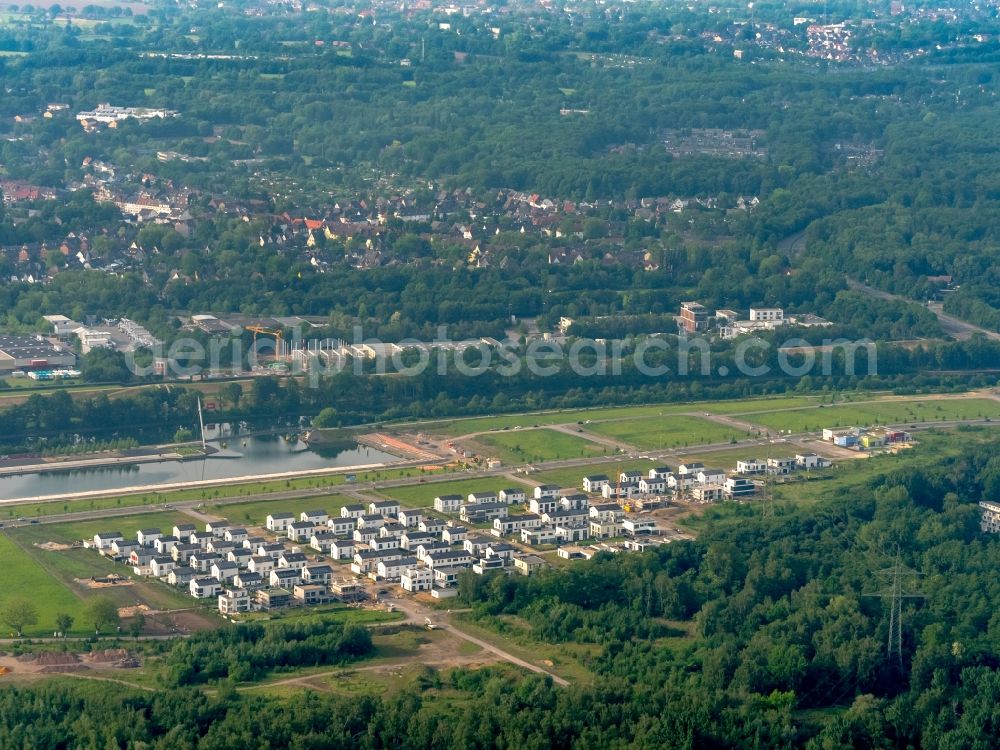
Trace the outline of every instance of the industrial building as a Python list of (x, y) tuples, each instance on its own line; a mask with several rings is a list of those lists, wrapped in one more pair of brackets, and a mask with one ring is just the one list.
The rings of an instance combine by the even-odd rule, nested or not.
[(76, 355), (67, 347), (61, 344), (53, 344), (41, 336), (7, 335), (0, 335), (0, 373), (8, 373), (16, 371), (45, 370), (64, 367), (73, 367), (76, 363)]

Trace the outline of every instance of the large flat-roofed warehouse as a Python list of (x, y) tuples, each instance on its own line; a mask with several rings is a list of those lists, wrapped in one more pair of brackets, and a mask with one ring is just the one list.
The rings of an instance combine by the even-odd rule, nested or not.
[(28, 370), (47, 369), (55, 367), (73, 367), (76, 363), (76, 356), (70, 349), (62, 345), (54, 345), (41, 337), (17, 335), (0, 335), (0, 373), (7, 373), (17, 370)]

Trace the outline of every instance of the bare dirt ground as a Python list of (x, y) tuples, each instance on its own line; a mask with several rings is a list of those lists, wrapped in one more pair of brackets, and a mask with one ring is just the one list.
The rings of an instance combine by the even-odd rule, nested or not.
[(41, 549), (49, 551), (63, 551), (72, 549), (72, 545), (48, 541), (47, 542), (35, 543), (35, 546)]
[(134, 580), (126, 578), (120, 578), (113, 582), (100, 582), (89, 579), (74, 579), (75, 582), (86, 588), (93, 589), (116, 588), (134, 585)]

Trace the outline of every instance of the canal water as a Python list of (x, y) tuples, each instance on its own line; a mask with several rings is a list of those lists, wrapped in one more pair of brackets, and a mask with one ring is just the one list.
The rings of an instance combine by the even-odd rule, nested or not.
[[(0, 501), (77, 492), (112, 490), (137, 486), (231, 478), (328, 468), (358, 466), (398, 461), (399, 457), (365, 446), (356, 444), (322, 445), (314, 448), (293, 436), (276, 435), (234, 436), (208, 440), (208, 445), (217, 448), (226, 455), (239, 454), (228, 458), (206, 458), (56, 471), (0, 477)], [(212, 430), (206, 430), (206, 437), (212, 437)]]

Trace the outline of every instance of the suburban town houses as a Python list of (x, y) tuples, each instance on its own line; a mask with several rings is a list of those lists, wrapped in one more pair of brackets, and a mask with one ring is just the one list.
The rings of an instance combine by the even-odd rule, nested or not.
[[(615, 553), (642, 550), (685, 537), (656, 518), (655, 510), (675, 502), (742, 501), (754, 495), (767, 478), (828, 468), (831, 460), (808, 451), (790, 456), (740, 459), (730, 472), (692, 460), (674, 467), (659, 465), (644, 471), (623, 469), (613, 476), (591, 473), (580, 478), (580, 491), (551, 484), (436, 496), (430, 509), (413, 509), (387, 498), (342, 505), (335, 514), (320, 508), (269, 513), (260, 531), (218, 520), (207, 523), (202, 531), (190, 523), (176, 525), (168, 531), (155, 528), (139, 529), (131, 540), (116, 531), (97, 533), (83, 544), (131, 567), (136, 575), (150, 576), (186, 590), (195, 598), (217, 600), (219, 612), (227, 616), (279, 607), (356, 601), (370, 597), (364, 582), (396, 584), (407, 593), (426, 593), (440, 599), (456, 596), (459, 577), (467, 571), (480, 575), (493, 571), (528, 575), (547, 565), (544, 555), (553, 551), (564, 559), (586, 558), (600, 551)], [(832, 431), (828, 441), (840, 436), (842, 431)]]

